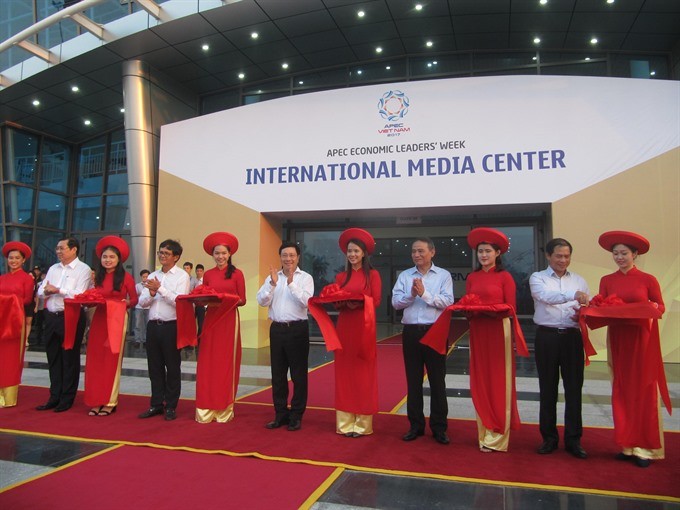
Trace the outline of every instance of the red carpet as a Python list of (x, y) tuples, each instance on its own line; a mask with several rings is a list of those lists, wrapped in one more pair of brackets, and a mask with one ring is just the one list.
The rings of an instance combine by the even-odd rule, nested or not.
[[(389, 412), (405, 398), (407, 392), (401, 344), (386, 344), (378, 343), (378, 368), (379, 410)], [(332, 362), (313, 370), (309, 374), (309, 384), (308, 407), (334, 408), (334, 366)], [(246, 402), (272, 404), (271, 387), (239, 399), (239, 401)], [(292, 396), (292, 386), (289, 381), (290, 391)], [(395, 374), (401, 375), (395, 378)]]
[(301, 464), (262, 461), (250, 458), (242, 458), (149, 448), (138, 448), (123, 446), (103, 453), (2, 493), (0, 499), (3, 508), (15, 510), (62, 507), (76, 509), (93, 508), (102, 509), (119, 508), (124, 509), (253, 508), (254, 494), (259, 508), (298, 508), (334, 473), (334, 468)]
[(440, 445), (427, 436), (406, 444), (400, 438), (409, 426), (405, 416), (378, 414), (374, 421), (375, 435), (351, 440), (334, 433), (334, 411), (311, 409), (305, 414), (302, 431), (293, 433), (282, 429), (267, 431), (262, 425), (271, 419), (272, 406), (237, 403), (235, 420), (228, 424), (199, 424), (193, 421), (193, 401), (182, 401), (178, 410), (178, 420), (166, 423), (160, 418), (138, 420), (135, 415), (148, 406), (148, 397), (121, 395), (119, 412), (109, 417), (88, 417), (80, 393), (73, 409), (66, 413), (38, 412), (31, 409), (45, 400), (48, 391), (43, 388), (21, 387), (19, 407), (1, 410), (0, 427), (6, 431), (22, 431), (101, 441), (159, 445), (265, 458), (277, 458), (373, 471), (390, 472), (509, 485), (527, 485), (581, 491), (595, 491), (680, 501), (680, 486), (676, 481), (680, 466), (680, 433), (666, 433), (666, 460), (655, 462), (647, 469), (640, 469), (630, 463), (613, 460), (617, 450), (611, 429), (587, 428), (584, 433), (583, 446), (589, 453), (589, 460), (577, 460), (561, 450), (549, 456), (539, 456), (533, 452), (541, 440), (536, 425), (525, 425), (511, 436), (511, 452), (482, 454), (476, 448), (476, 425), (474, 421), (450, 420), (449, 432), (452, 442), (447, 446)]

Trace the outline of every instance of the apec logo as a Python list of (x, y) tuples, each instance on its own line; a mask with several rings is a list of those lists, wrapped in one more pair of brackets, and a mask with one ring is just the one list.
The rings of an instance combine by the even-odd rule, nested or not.
[(383, 94), (378, 103), (378, 111), (382, 118), (389, 121), (391, 123), (385, 124), (383, 128), (378, 130), (378, 133), (390, 137), (394, 137), (399, 136), (403, 133), (411, 131), (409, 127), (405, 127), (401, 121), (409, 111), (410, 101), (408, 97), (402, 92), (398, 90), (391, 90)]
[(378, 109), (382, 118), (391, 121), (396, 121), (401, 119), (408, 113), (410, 102), (407, 96), (402, 91), (387, 91), (378, 102)]

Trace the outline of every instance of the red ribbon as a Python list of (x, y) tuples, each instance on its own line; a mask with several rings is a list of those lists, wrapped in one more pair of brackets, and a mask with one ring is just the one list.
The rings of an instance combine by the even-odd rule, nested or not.
[(25, 321), (23, 304), (17, 295), (13, 294), (0, 295), (0, 309), (3, 311), (0, 315), (0, 342), (15, 342), (23, 339), (22, 330)]
[(201, 336), (220, 324), (222, 320), (227, 314), (235, 309), (240, 301), (240, 297), (234, 294), (220, 293), (205, 285), (198, 285), (190, 294), (180, 295), (176, 297), (177, 325), (177, 349), (185, 347), (198, 345), (197, 331), (194, 304), (202, 306), (211, 303), (220, 303), (214, 313), (206, 314)]
[(103, 321), (106, 325), (106, 331), (89, 332), (97, 334), (106, 334), (106, 339), (103, 345), (107, 345), (113, 354), (119, 354), (123, 341), (123, 332), (125, 328), (125, 315), (127, 311), (127, 301), (120, 299), (108, 299), (102, 294), (100, 289), (90, 289), (72, 298), (64, 298), (64, 338), (63, 349), (70, 350), (75, 345), (76, 333), (81, 306), (97, 306), (96, 315), (104, 314)]
[(327, 311), (322, 305), (330, 303), (338, 303), (338, 308), (342, 308), (349, 302), (361, 302), (363, 306), (364, 324), (362, 330), (362, 350), (359, 356), (364, 359), (369, 359), (375, 356), (375, 349), (369, 349), (370, 344), (375, 343), (376, 328), (375, 311), (372, 297), (361, 293), (352, 293), (341, 289), (339, 285), (334, 283), (323, 288), (319, 296), (310, 298), (308, 302), (308, 310), (318, 323), (328, 351), (342, 350), (342, 346), (334, 324)]
[(102, 317), (101, 321), (106, 325), (106, 330), (90, 331), (91, 334), (106, 334), (105, 343), (113, 354), (119, 354), (123, 341), (123, 334), (126, 320), (127, 304), (126, 300), (105, 298), (99, 289), (95, 288), (86, 291), (71, 298), (64, 299), (64, 340), (62, 345), (65, 350), (71, 350), (74, 346), (77, 327), (81, 311), (81, 306), (96, 306), (95, 314)]
[(501, 319), (508, 317), (512, 317), (513, 334), (518, 354), (526, 357), (530, 355), (514, 309), (511, 305), (503, 303), (499, 304), (483, 304), (479, 296), (472, 294), (467, 294), (456, 303), (446, 308), (419, 342), (430, 347), (444, 356), (447, 352), (448, 339), (450, 328), (450, 323), (453, 312), (461, 311), (473, 316), (480, 315), (487, 316), (491, 315)]
[(648, 327), (650, 331), (650, 343), (651, 353), (649, 370), (656, 371), (658, 380), (660, 394), (667, 410), (671, 415), (671, 402), (664, 370), (660, 344), (658, 321), (662, 316), (662, 312), (651, 302), (626, 303), (614, 293), (605, 298), (597, 294), (590, 302), (590, 306), (580, 308), (579, 324), (585, 343), (591, 344), (588, 335), (588, 328), (595, 329), (611, 325), (632, 325), (642, 327)]

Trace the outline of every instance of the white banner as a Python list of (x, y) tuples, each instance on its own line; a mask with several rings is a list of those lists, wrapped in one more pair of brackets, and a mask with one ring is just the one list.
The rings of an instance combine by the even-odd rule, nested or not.
[(494, 204), (551, 203), (626, 170), (680, 145), (680, 83), (674, 81), (550, 76), (501, 76), (423, 81), (359, 87), (288, 97), (233, 109), (162, 127), (160, 169), (260, 212), (398, 208)]

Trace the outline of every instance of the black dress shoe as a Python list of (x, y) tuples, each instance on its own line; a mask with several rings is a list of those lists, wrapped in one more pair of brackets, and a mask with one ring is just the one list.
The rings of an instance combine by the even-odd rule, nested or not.
[(72, 407), (73, 403), (72, 402), (69, 402), (65, 403), (61, 403), (57, 405), (54, 409), (54, 412), (64, 412), (68, 410)]
[(277, 418), (274, 420), (265, 424), (265, 428), (269, 429), (273, 429), (280, 428), (280, 427), (289, 423), (289, 419), (288, 417), (285, 417), (281, 418)]
[(424, 431), (420, 431), (411, 429), (403, 436), (402, 437), (403, 441), (412, 441), (416, 439), (420, 436), (424, 436)]
[(632, 455), (628, 455), (622, 452), (621, 452), (617, 454), (616, 453), (615, 459), (621, 461), (633, 461), (635, 457)]
[(167, 408), (165, 411), (165, 415), (164, 419), (167, 421), (172, 421), (176, 419), (176, 413), (175, 409), (173, 409)]
[(158, 415), (163, 414), (163, 407), (150, 407), (150, 408), (143, 412), (138, 415), (138, 418), (142, 419), (147, 418)]
[(646, 468), (650, 466), (651, 462), (651, 460), (638, 457), (634, 457), (634, 461), (637, 466), (642, 468)]
[(538, 455), (539, 454), (550, 454), (557, 449), (558, 444), (556, 441), (552, 440), (545, 440), (537, 450)]
[(439, 443), (444, 445), (448, 445), (450, 442), (449, 438), (445, 432), (434, 432), (433, 435), (434, 439)]
[(59, 402), (55, 402), (49, 401), (44, 404), (40, 405), (35, 408), (36, 410), (41, 411), (53, 409), (57, 407)]
[(288, 431), (296, 431), (301, 429), (301, 420), (297, 419), (292, 419), (289, 424), (287, 428)]
[(567, 446), (566, 451), (568, 452), (576, 458), (585, 459), (587, 458), (587, 453), (578, 442)]

